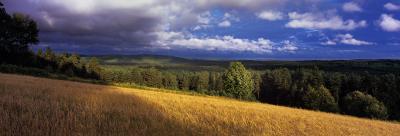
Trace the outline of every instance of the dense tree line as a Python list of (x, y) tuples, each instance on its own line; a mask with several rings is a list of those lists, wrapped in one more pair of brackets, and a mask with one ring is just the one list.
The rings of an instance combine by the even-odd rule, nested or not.
[(260, 101), (276, 104), (310, 109), (323, 111), (340, 113), (364, 117), (383, 119), (389, 119), (400, 120), (400, 107), (398, 106), (400, 103), (400, 75), (390, 74), (381, 74), (377, 75), (366, 72), (364, 73), (348, 73), (326, 72), (322, 71), (317, 68), (309, 69), (300, 69), (291, 71), (285, 68), (278, 68), (280, 69), (268, 70), (263, 77)]
[(195, 71), (170, 71), (166, 70), (162, 71), (154, 68), (141, 68), (135, 67), (128, 70), (107, 70), (103, 72), (102, 77), (105, 81), (110, 82), (126, 83), (147, 86), (181, 90), (194, 91), (211, 95), (223, 96), (247, 100), (255, 100), (280, 105), (330, 112), (353, 115), (363, 117), (382, 119), (389, 119), (400, 120), (400, 110), (399, 106), (400, 100), (400, 75), (390, 74), (371, 74), (367, 72), (363, 73), (349, 73), (327, 72), (320, 70), (316, 67), (307, 69), (299, 68), (295, 70), (290, 70), (286, 68), (280, 68), (258, 72), (254, 71), (249, 73), (240, 62), (235, 62), (223, 72)]
[(158, 87), (171, 89), (184, 90), (190, 90), (202, 93), (213, 95), (228, 96), (241, 99), (255, 99), (255, 96), (253, 94), (254, 86), (252, 73), (246, 70), (244, 66), (240, 63), (232, 63), (231, 67), (225, 72), (217, 72), (201, 71), (197, 72), (189, 71), (161, 71), (155, 68), (141, 68), (135, 67), (128, 70), (122, 69), (107, 69), (102, 72), (101, 77), (104, 81), (112, 83), (122, 83), (140, 85), (152, 87)]
[[(0, 3), (0, 64), (9, 67), (6, 69), (10, 72), (18, 70), (15, 66), (45, 69), (48, 71), (53, 73), (62, 74), (70, 76), (74, 76), (86, 78), (99, 79), (99, 74), (101, 70), (97, 60), (92, 59), (87, 62), (82, 60), (78, 55), (65, 54), (61, 54), (57, 55), (49, 48), (44, 51), (40, 50), (36, 53), (33, 52), (29, 46), (39, 43), (39, 31), (37, 27), (36, 22), (28, 16), (22, 14), (18, 14), (9, 15), (3, 7), (3, 3)], [(13, 66), (8, 66), (10, 65), (15, 65)]]
[(74, 77), (74, 76), (78, 77), (94, 79), (100, 79), (100, 75), (101, 71), (102, 70), (98, 61), (96, 58), (91, 58), (87, 60), (82, 59), (79, 55), (75, 54), (71, 54), (65, 53), (61, 54), (57, 54), (52, 51), (51, 48), (46, 48), (45, 50), (39, 49), (36, 55), (34, 56), (36, 57), (35, 62), (35, 66), (41, 68), (45, 68), (47, 71), (55, 73), (60, 73), (64, 74), (68, 76)]

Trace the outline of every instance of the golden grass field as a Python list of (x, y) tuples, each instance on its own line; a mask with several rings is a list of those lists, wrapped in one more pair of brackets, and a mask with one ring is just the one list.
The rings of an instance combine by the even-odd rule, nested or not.
[(382, 135), (400, 135), (400, 124), (393, 123), (311, 111), (290, 108), (251, 102), (244, 102), (217, 97), (195, 96), (164, 92), (114, 87), (48, 79), (4, 74), (0, 74), (0, 135), (130, 135), (291, 135), (296, 136), (307, 135), (369, 135), (373, 136)]

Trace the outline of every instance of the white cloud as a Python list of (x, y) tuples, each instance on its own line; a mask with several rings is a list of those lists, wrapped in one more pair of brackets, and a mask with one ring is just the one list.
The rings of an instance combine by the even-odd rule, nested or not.
[(347, 12), (361, 12), (363, 11), (361, 7), (356, 3), (352, 2), (348, 2), (344, 4), (343, 3), (342, 9)]
[(170, 44), (173, 40), (179, 39), (183, 39), (189, 36), (184, 36), (188, 34), (185, 34), (181, 32), (155, 32), (153, 34), (156, 40), (154, 40), (149, 44), (153, 45), (149, 48), (156, 48), (167, 49), (171, 49)]
[(288, 52), (293, 53), (300, 49), (295, 43), (288, 40), (278, 43), (276, 43), (265, 38), (259, 38), (255, 40), (236, 38), (232, 36), (226, 36), (204, 37), (200, 37), (189, 34), (185, 34), (181, 32), (160, 32), (155, 34), (158, 37), (156, 41), (151, 44), (154, 45), (149, 48), (158, 49), (186, 49), (208, 51), (215, 51), (238, 52), (248, 52), (260, 54), (265, 54), (272, 53), (275, 51), (284, 52)]
[(269, 11), (263, 11), (261, 12), (256, 14), (257, 17), (261, 19), (271, 21), (282, 20), (284, 18), (282, 13), (281, 12)]
[(382, 14), (380, 20), (378, 22), (381, 28), (386, 31), (393, 32), (400, 31), (400, 21), (394, 18), (390, 15), (386, 14)]
[(354, 36), (350, 34), (340, 34), (336, 35), (335, 39), (332, 40), (328, 39), (327, 40), (327, 41), (320, 43), (323, 45), (336, 45), (340, 43), (343, 44), (350, 45), (354, 45), (358, 46), (363, 45), (372, 45), (375, 43), (359, 40), (354, 38)]
[(198, 30), (207, 28), (211, 27), (210, 22), (211, 24), (212, 17), (210, 12), (209, 11), (205, 11), (207, 12), (201, 13), (201, 14), (197, 16), (197, 22), (198, 24), (192, 29), (194, 30)]
[(219, 27), (230, 27), (231, 26), (231, 22), (227, 20), (224, 21), (218, 24)]
[(287, 40), (286, 39), (283, 43), (283, 46), (282, 47), (278, 47), (277, 50), (283, 52), (289, 52), (293, 53), (299, 49), (296, 45), (296, 44)]
[[(284, 4), (289, 2), (294, 3), (298, 3), (302, 4), (307, 3), (315, 3), (319, 1), (311, 0), (295, 0), (299, 2), (293, 2), (290, 0), (189, 0), (189, 1), (193, 1), (192, 3), (197, 6), (204, 7), (212, 7), (216, 5), (220, 6), (218, 7), (238, 8), (244, 8), (254, 10), (254, 9), (267, 8), (274, 8), (278, 6), (281, 7), (286, 5)], [(188, 0), (180, 0), (182, 3), (182, 1), (186, 1)]]
[(201, 37), (193, 35), (187, 33), (177, 32), (159, 32), (154, 35), (156, 35), (158, 40), (152, 42), (152, 46), (148, 47), (151, 49), (185, 49), (205, 51), (213, 51), (236, 52), (249, 52), (259, 54), (268, 54), (276, 52), (283, 52), (294, 53), (300, 49), (296, 44), (297, 43), (287, 40), (277, 43), (265, 38), (259, 38), (254, 40), (238, 38), (231, 36), (223, 36), (205, 37)]
[(286, 25), (286, 27), (290, 28), (294, 28), (315, 29), (320, 29), (341, 30), (353, 30), (357, 28), (366, 27), (367, 25), (366, 21), (364, 20), (357, 22), (351, 19), (347, 20), (343, 20), (342, 17), (339, 16), (335, 14), (322, 13), (318, 14), (310, 13), (303, 13), (303, 14), (295, 12), (288, 13), (290, 20)]
[(327, 41), (320, 44), (325, 45), (336, 45), (337, 43), (335, 41), (331, 40), (327, 40)]
[(231, 36), (226, 36), (220, 37), (216, 36), (218, 37), (208, 38), (198, 38), (194, 37), (182, 39), (176, 39), (171, 41), (170, 46), (174, 46), (172, 47), (177, 48), (183, 49), (181, 48), (192, 49), (200, 50), (215, 51), (222, 51), (243, 52), (250, 52), (262, 54), (263, 53), (271, 53), (272, 51), (272, 45), (273, 43), (269, 40), (261, 38), (257, 40), (252, 40), (235, 38)]
[(390, 3), (386, 3), (384, 6), (387, 10), (396, 11), (396, 10), (400, 10), (400, 5), (397, 5), (389, 2)]
[(341, 43), (343, 44), (354, 45), (372, 45), (375, 43), (359, 40), (356, 39), (352, 36), (354, 35), (348, 34), (340, 34), (336, 36), (338, 37), (337, 38), (336, 40)]
[(197, 16), (198, 23), (208, 25), (210, 23), (211, 19), (211, 14), (208, 10), (207, 12), (205, 12)]
[(152, 44), (151, 48), (160, 49), (188, 49), (208, 51), (216, 51), (239, 52), (249, 52), (261, 54), (270, 53), (274, 50), (273, 45), (276, 44), (269, 40), (264, 38), (260, 38), (256, 40), (243, 39), (232, 37), (234, 36), (230, 36), (200, 37), (194, 36), (190, 34), (186, 34), (181, 32), (160, 32), (153, 35), (156, 35), (158, 40), (156, 40)]
[(225, 13), (222, 19), (222, 22), (218, 23), (218, 26), (221, 27), (230, 27), (232, 25), (232, 21), (237, 22), (241, 21), (240, 20), (240, 18), (235, 16), (230, 13)]
[(230, 13), (225, 13), (223, 19), (224, 20), (229, 20), (237, 22), (241, 21), (240, 20), (240, 18)]

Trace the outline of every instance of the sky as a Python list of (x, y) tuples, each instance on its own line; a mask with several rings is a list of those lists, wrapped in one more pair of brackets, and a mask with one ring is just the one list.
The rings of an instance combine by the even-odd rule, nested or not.
[(40, 44), (32, 46), (34, 49), (49, 47), (60, 52), (69, 52), (90, 55), (104, 55), (108, 54), (119, 55), (150, 54), (167, 55), (182, 57), (212, 59), (246, 59), (269, 60), (273, 59), (294, 60), (300, 60), (311, 59), (315, 60), (336, 59), (400, 59), (400, 0), (0, 0), (9, 13), (22, 13), (27, 14), (37, 22), (40, 30)]

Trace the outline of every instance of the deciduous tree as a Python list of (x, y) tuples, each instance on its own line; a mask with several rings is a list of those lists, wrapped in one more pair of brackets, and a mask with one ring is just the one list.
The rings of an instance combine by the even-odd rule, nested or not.
[(242, 63), (238, 62), (232, 62), (229, 67), (224, 74), (223, 78), (224, 84), (224, 89), (227, 94), (233, 97), (241, 99), (254, 99), (253, 91), (254, 89), (254, 84), (252, 78), (252, 74), (248, 71), (246, 69)]
[(387, 110), (384, 104), (371, 95), (365, 94), (359, 91), (355, 91), (350, 93), (344, 98), (344, 102), (346, 106), (346, 113), (352, 115), (363, 117), (375, 118), (380, 119), (385, 119), (388, 117), (387, 112)]

